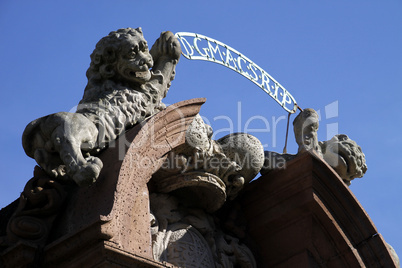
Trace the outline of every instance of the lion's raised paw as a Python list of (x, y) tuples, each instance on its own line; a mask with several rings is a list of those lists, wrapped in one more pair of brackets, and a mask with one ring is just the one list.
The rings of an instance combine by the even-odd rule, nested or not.
[(180, 43), (177, 39), (172, 32), (168, 31), (161, 33), (160, 37), (158, 38), (152, 47), (150, 51), (151, 54), (156, 62), (159, 57), (166, 56), (173, 60), (177, 60), (180, 58), (181, 52), (181, 48)]

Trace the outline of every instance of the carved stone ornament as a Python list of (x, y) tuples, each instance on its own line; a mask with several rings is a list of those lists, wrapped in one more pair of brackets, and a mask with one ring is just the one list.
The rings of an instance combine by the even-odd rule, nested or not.
[(160, 169), (153, 176), (151, 180), (154, 191), (150, 198), (151, 214), (151, 229), (153, 244), (153, 252), (155, 260), (168, 262), (180, 267), (217, 267), (221, 268), (230, 267), (257, 267), (253, 255), (249, 248), (240, 241), (245, 235), (229, 224), (227, 219), (217, 220), (216, 212), (221, 209), (226, 201), (235, 199), (244, 186), (250, 182), (260, 170), (264, 161), (264, 155), (263, 146), (257, 138), (245, 133), (236, 133), (228, 135), (218, 140), (211, 140), (212, 128), (204, 123), (201, 117), (197, 115), (186, 131), (185, 143), (177, 147), (168, 154)]
[(2, 246), (10, 245), (22, 239), (23, 240), (34, 242), (37, 246), (43, 246), (45, 245), (53, 223), (66, 197), (67, 193), (63, 186), (48, 176), (37, 166), (35, 168), (34, 177), (28, 181), (20, 197), (18, 207), (12, 216), (8, 223), (6, 236)]
[(311, 109), (312, 108), (307, 108), (298, 114), (294, 120), (293, 125), (296, 142), (299, 146), (298, 153), (301, 153), (306, 151), (313, 150), (320, 154), (320, 148), (318, 144), (317, 132), (319, 125), (319, 119), (318, 115), (315, 110)]
[(367, 164), (366, 166), (365, 156), (360, 146), (358, 146), (356, 142), (350, 139), (347, 135), (343, 134), (338, 134), (331, 139), (327, 141), (321, 142), (319, 143), (322, 153), (324, 159), (330, 166), (334, 168), (347, 185), (350, 185), (352, 180), (355, 178), (360, 178), (364, 175), (367, 170)]
[(27, 155), (35, 159), (48, 175), (55, 178), (65, 180), (73, 180), (77, 184), (83, 186), (92, 184), (98, 177), (103, 165), (102, 161), (96, 156), (98, 152), (106, 147), (128, 128), (144, 120), (166, 107), (161, 101), (165, 96), (175, 75), (175, 68), (181, 53), (180, 43), (171, 32), (163, 32), (150, 51), (141, 29), (126, 28), (112, 32), (98, 42), (95, 49), (91, 55), (91, 63), (87, 73), (88, 83), (76, 113), (59, 112), (35, 120), (28, 124), (23, 134), (23, 146)]
[(218, 140), (211, 140), (212, 132), (211, 127), (205, 124), (199, 115), (197, 116), (192, 123), (186, 133), (186, 143), (170, 152), (160, 170), (153, 175), (153, 180), (158, 192), (165, 193), (174, 192), (187, 200), (187, 202), (205, 209), (210, 212), (218, 210), (223, 204), (227, 198), (231, 200), (235, 198), (241, 189), (256, 176), (262, 167), (264, 162), (264, 153), (262, 144), (258, 139), (251, 135), (243, 133), (236, 133), (230, 134)]
[[(344, 134), (335, 135), (332, 139), (322, 142), (318, 141), (317, 135), (319, 124), (319, 117), (315, 110), (308, 108), (310, 109), (304, 109), (295, 119), (293, 123), (296, 142), (299, 146), (298, 150), (298, 154), (308, 151), (313, 150), (327, 162), (338, 174), (347, 185), (351, 185), (351, 181), (355, 178), (361, 178), (367, 170), (365, 156), (360, 146), (354, 141)], [(296, 155), (286, 154), (282, 154), (266, 151), (264, 166), (261, 171), (261, 174), (265, 174), (274, 169), (281, 169), (286, 167), (286, 162), (296, 157)]]
[(250, 268), (257, 267), (256, 262), (250, 249), (233, 236), (225, 233), (215, 222), (213, 217), (201, 209), (193, 208), (188, 208), (177, 198), (171, 195), (165, 194), (152, 194), (150, 198), (151, 210), (151, 229), (153, 244), (153, 252), (155, 260), (161, 261), (165, 261), (180, 267), (208, 268), (213, 267), (221, 268), (232, 267), (239, 267)]

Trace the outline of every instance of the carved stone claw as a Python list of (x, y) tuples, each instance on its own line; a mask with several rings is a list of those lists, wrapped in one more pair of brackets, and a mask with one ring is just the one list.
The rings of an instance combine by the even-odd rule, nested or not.
[(159, 58), (164, 56), (169, 58), (173, 60), (177, 60), (180, 58), (181, 54), (181, 48), (180, 43), (177, 39), (172, 32), (168, 31), (161, 33), (160, 37), (156, 40), (155, 44), (151, 48), (150, 52), (152, 56), (155, 60)]
[(77, 166), (77, 169), (72, 175), (73, 180), (80, 186), (87, 186), (93, 184), (99, 176), (101, 170), (103, 166), (103, 165), (102, 161), (98, 158), (93, 156), (89, 156), (91, 157), (86, 158), (87, 163), (83, 165), (79, 166)]

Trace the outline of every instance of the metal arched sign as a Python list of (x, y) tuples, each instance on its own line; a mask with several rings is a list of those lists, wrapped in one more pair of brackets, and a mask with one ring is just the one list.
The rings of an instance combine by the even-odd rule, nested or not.
[(213, 62), (220, 64), (242, 75), (254, 83), (269, 95), (289, 113), (295, 113), (298, 107), (295, 99), (285, 88), (264, 70), (252, 61), (238, 51), (223, 43), (200, 34), (185, 32), (179, 32), (174, 35), (180, 40), (182, 48), (182, 53), (185, 58), (192, 60), (201, 60)]

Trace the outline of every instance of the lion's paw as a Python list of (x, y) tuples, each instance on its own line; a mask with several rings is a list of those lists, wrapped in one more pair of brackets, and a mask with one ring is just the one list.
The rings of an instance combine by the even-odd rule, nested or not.
[(181, 52), (181, 48), (180, 43), (173, 33), (169, 31), (168, 31), (161, 33), (160, 37), (156, 40), (155, 44), (151, 48), (150, 52), (155, 61), (157, 59), (160, 57), (165, 56), (172, 59), (173, 60), (177, 60), (180, 58)]
[(93, 156), (89, 156), (91, 157), (86, 158), (87, 163), (79, 167), (79, 168), (75, 173), (73, 176), (73, 180), (80, 186), (88, 186), (94, 183), (97, 179), (103, 166), (103, 165), (102, 161), (98, 158)]

